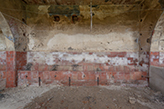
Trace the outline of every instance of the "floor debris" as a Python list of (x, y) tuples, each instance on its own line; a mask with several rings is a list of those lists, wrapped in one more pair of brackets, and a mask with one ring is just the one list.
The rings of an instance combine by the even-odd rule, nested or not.
[(86, 87), (72, 87), (74, 86), (68, 87), (51, 85), (51, 86), (47, 85), (47, 86), (36, 87), (32, 86), (20, 88), (19, 87), (10, 89), (6, 89), (0, 93), (2, 96), (0, 100), (0, 109), (163, 109), (164, 105), (164, 96), (159, 92), (155, 92), (151, 90), (151, 89), (147, 87), (143, 88), (133, 87), (109, 86)]

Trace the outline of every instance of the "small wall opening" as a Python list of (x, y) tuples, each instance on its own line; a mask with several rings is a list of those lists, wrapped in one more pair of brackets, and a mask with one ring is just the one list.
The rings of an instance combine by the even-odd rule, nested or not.
[(55, 22), (59, 22), (60, 21), (60, 17), (58, 16), (54, 16), (54, 20)]
[(75, 23), (78, 21), (78, 16), (76, 15), (72, 15), (72, 22)]

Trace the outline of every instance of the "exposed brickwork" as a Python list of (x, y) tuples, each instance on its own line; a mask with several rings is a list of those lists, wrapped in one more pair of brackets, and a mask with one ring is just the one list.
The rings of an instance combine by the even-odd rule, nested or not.
[(38, 85), (39, 77), (41, 78), (41, 82), (44, 84), (55, 82), (62, 84), (68, 85), (69, 76), (71, 79), (71, 85), (86, 86), (93, 86), (97, 85), (97, 77), (99, 77), (99, 85), (122, 84), (145, 84), (144, 81), (146, 82), (146, 79), (140, 76), (147, 76), (147, 71), (141, 71), (138, 66), (142, 64), (139, 62), (139, 58), (138, 53), (126, 52), (122, 52), (100, 53), (70, 53), (72, 52), (66, 53), (54, 52), (50, 53), (38, 52), (21, 52), (7, 51), (7, 52), (0, 53), (1, 57), (2, 55), (1, 61), (6, 68), (7, 69), (1, 70), (1, 78), (6, 78), (6, 87), (12, 87), (26, 85)]
[(16, 54), (16, 76), (15, 78), (16, 80), (15, 79), (16, 83), (15, 81), (17, 87), (18, 83), (18, 71), (21, 70), (26, 70), (27, 58), (27, 52), (21, 52), (17, 51)]
[(71, 71), (46, 71), (42, 72), (34, 71), (19, 71), (19, 82), (19, 86), (26, 85), (39, 85), (39, 77), (41, 78), (42, 84), (47, 84), (51, 83), (56, 82), (60, 84), (69, 85), (69, 76), (71, 79), (71, 85), (82, 86), (96, 86), (97, 84), (97, 77), (99, 77), (99, 85), (106, 85), (115, 84), (132, 83), (140, 85), (139, 82), (140, 81), (144, 81), (147, 79), (142, 78), (141, 75), (147, 75), (147, 73), (143, 72), (131, 72), (127, 73), (121, 72), (89, 72)]
[(140, 69), (139, 67), (140, 71), (147, 72), (148, 72), (149, 66), (149, 61), (150, 63), (149, 59), (150, 53), (148, 52), (142, 52), (141, 54), (140, 52), (139, 61), (139, 65)]
[(6, 51), (6, 60), (7, 64), (6, 77), (6, 87), (15, 87), (16, 85), (16, 68), (15, 70), (16, 65), (15, 60), (16, 62), (15, 58), (16, 60), (16, 52), (14, 51)]
[(139, 63), (138, 60), (138, 53), (133, 53), (119, 52), (101, 53), (60, 53), (56, 52), (45, 54), (47, 53), (39, 52), (28, 52), (27, 61), (27, 63), (31, 63), (33, 65), (31, 69), (33, 71), (45, 71), (49, 70), (62, 71), (101, 71), (108, 71), (112, 69), (117, 71), (122, 70), (124, 70), (124, 67), (129, 67), (134, 70)]
[(160, 67), (164, 67), (164, 52), (151, 52), (150, 57), (150, 65)]
[(21, 52), (17, 51), (16, 54), (16, 70), (25, 70), (26, 69), (27, 59), (27, 52)]
[(25, 67), (27, 63), (26, 58), (27, 60), (27, 52), (23, 52), (7, 51), (3, 51), (1, 52), (0, 53), (0, 79), (6, 79), (6, 87), (13, 87), (17, 86), (17, 82), (18, 78), (17, 79), (18, 75), (17, 77), (18, 74), (17, 71), (20, 70), (25, 70)]
[(37, 84), (38, 85), (39, 80), (39, 76), (41, 79), (43, 84), (47, 84), (49, 83), (56, 82), (62, 84), (68, 85), (69, 76), (71, 79), (71, 85), (75, 85), (82, 86), (80, 85), (89, 86), (93, 86), (97, 85), (97, 78), (98, 76), (100, 80), (99, 83), (101, 85), (106, 85), (115, 84), (117, 83), (122, 84), (126, 83), (128, 84), (132, 83), (137, 84), (144, 83), (140, 81), (145, 81), (146, 83), (146, 78), (142, 78), (141, 76), (147, 76), (147, 72), (142, 71), (141, 73), (140, 69), (136, 66), (139, 66), (139, 57), (137, 51), (136, 53), (130, 52), (121, 52), (99, 53), (94, 53), (66, 52), (54, 52), (50, 53), (40, 52), (28, 52), (27, 55), (27, 64), (28, 64), (32, 65), (29, 71), (19, 71), (18, 74), (18, 84), (19, 86), (24, 85), (33, 85)]

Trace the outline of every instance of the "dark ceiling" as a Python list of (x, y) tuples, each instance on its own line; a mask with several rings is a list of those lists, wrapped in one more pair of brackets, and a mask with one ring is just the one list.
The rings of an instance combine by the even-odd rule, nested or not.
[[(22, 0), (23, 2), (30, 5), (31, 4), (40, 5), (47, 4), (62, 5), (89, 5), (91, 0)], [(92, 0), (92, 4), (95, 5), (102, 5), (117, 4), (140, 4), (141, 1), (144, 1), (142, 0)]]

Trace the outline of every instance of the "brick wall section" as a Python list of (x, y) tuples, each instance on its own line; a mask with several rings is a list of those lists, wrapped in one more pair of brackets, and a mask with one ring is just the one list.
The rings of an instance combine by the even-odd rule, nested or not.
[(25, 70), (26, 69), (27, 59), (27, 52), (21, 52), (17, 51), (16, 54), (16, 70)]
[[(143, 70), (141, 71), (139, 68), (140, 65), (138, 53), (128, 52), (121, 52), (99, 53), (88, 53), (90, 52), (85, 53), (69, 52), (70, 53), (64, 52), (54, 52), (50, 53), (40, 52), (23, 52), (7, 51), (5, 52), (0, 52), (1, 57), (0, 60), (1, 68), (0, 73), (1, 79), (6, 77), (6, 87), (12, 87), (26, 85), (38, 85), (38, 78), (40, 77), (43, 84), (47, 84), (49, 83), (56, 82), (62, 84), (68, 85), (68, 80), (70, 76), (71, 80), (71, 85), (75, 85), (82, 86), (80, 85), (89, 86), (93, 86), (97, 85), (97, 76), (100, 80), (99, 83), (100, 85), (121, 84), (129, 84), (146, 85), (146, 79), (140, 76), (147, 76), (147, 72)], [(145, 64), (145, 62), (141, 64)]]
[(158, 67), (164, 67), (164, 52), (151, 52), (150, 57), (150, 65)]
[(25, 70), (25, 67), (27, 63), (27, 52), (23, 52), (7, 51), (1, 51), (0, 54), (0, 79), (6, 79), (6, 87), (13, 87), (17, 86), (18, 74), (17, 70), (18, 71), (21, 70)]
[(27, 61), (27, 63), (31, 63), (33, 65), (31, 68), (32, 71), (44, 71), (51, 70), (68, 71), (72, 70), (79, 71), (99, 71), (118, 70), (123, 70), (128, 67), (131, 69), (138, 70), (137, 66), (139, 65), (138, 54), (139, 53), (133, 53), (119, 52), (101, 53), (60, 53), (56, 52), (45, 54), (47, 53), (39, 52), (28, 52)]
[(7, 66), (6, 73), (6, 87), (15, 87), (16, 85), (16, 68), (15, 70), (16, 65), (15, 61), (16, 57), (16, 52), (14, 51), (6, 51), (6, 60), (7, 64), (6, 68)]
[(140, 71), (147, 72), (148, 72), (149, 68), (150, 60), (149, 62), (150, 58), (149, 60), (150, 52), (142, 52), (141, 54), (140, 52), (139, 61), (139, 65), (140, 69), (139, 67)]
[[(121, 84), (128, 84), (147, 85), (146, 80), (146, 78), (142, 78), (141, 76), (147, 76), (147, 72), (144, 70), (140, 71), (139, 66), (139, 57), (137, 51), (136, 53), (130, 52), (121, 52), (99, 53), (93, 53), (89, 52), (85, 53), (69, 52), (53, 52), (49, 53), (41, 52), (28, 52), (27, 55), (27, 66), (28, 64), (32, 65), (29, 71), (19, 71), (18, 74), (18, 84), (19, 86), (26, 85), (38, 85), (39, 77), (41, 78), (43, 84), (47, 84), (49, 83), (56, 82), (60, 84), (63, 84), (68, 85), (69, 76), (71, 79), (71, 85), (75, 85), (82, 86), (80, 85), (89, 86), (93, 86), (97, 85), (97, 77), (99, 77), (100, 81), (100, 85)], [(145, 64), (146, 62), (145, 61), (141, 64)]]
[(80, 86), (96, 86), (97, 84), (97, 77), (99, 77), (99, 85), (104, 85), (121, 84), (130, 84), (145, 85), (146, 79), (141, 77), (141, 75), (146, 75), (147, 73), (144, 74), (144, 72), (125, 72), (127, 73), (121, 72), (91, 72), (69, 71), (46, 71), (42, 72), (34, 71), (19, 71), (18, 75), (19, 79), (18, 85), (20, 86), (25, 85), (38, 85), (39, 83), (39, 77), (41, 78), (42, 84), (49, 84), (55, 82), (59, 84), (69, 85), (69, 76), (71, 79), (71, 85)]
[(17, 87), (18, 84), (18, 71), (21, 70), (25, 70), (26, 69), (27, 59), (27, 52), (21, 52), (17, 51), (16, 54), (16, 81), (15, 79), (16, 83), (15, 81)]

